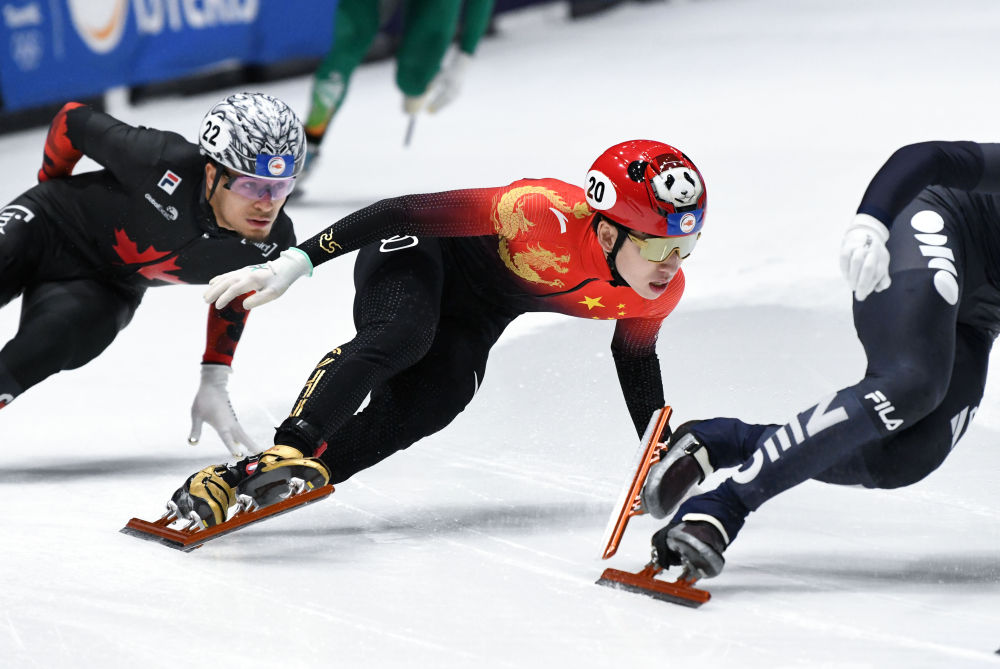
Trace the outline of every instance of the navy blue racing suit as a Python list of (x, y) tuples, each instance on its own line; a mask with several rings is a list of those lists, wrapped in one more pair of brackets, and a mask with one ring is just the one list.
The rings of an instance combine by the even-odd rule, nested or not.
[[(741, 466), (720, 488), (715, 499), (738, 499), (748, 512), (757, 509), (768, 499), (808, 479), (876, 488), (894, 488), (909, 485), (926, 477), (944, 461), (969, 426), (983, 395), (990, 349), (1000, 327), (1000, 145), (965, 142), (928, 142), (904, 147), (895, 153), (873, 179), (857, 211), (880, 219), (891, 230), (889, 241), (891, 287), (854, 303), (854, 323), (868, 360), (863, 379), (822, 399), (784, 426), (746, 426), (738, 421), (716, 423), (712, 429), (729, 435), (726, 439), (706, 435), (712, 463), (716, 468)], [(698, 507), (697, 497), (688, 501), (677, 514)], [(732, 537), (739, 528), (736, 522), (726, 529)]]

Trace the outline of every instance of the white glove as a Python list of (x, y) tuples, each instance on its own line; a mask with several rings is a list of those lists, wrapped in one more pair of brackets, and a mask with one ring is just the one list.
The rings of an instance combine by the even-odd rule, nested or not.
[(440, 71), (429, 87), (430, 97), (427, 106), (428, 112), (435, 113), (456, 99), (460, 92), (464, 79), (466, 69), (472, 57), (460, 49), (456, 48), (445, 58)]
[(262, 451), (247, 434), (240, 425), (231, 406), (227, 389), (228, 379), (232, 371), (229, 366), (216, 364), (202, 364), (201, 369), (201, 380), (199, 388), (191, 408), (192, 426), (188, 442), (193, 445), (199, 442), (203, 424), (207, 422), (218, 434), (232, 455), (239, 457), (258, 453)]
[(428, 93), (425, 93), (419, 96), (404, 96), (403, 105), (403, 111), (408, 115), (412, 116), (423, 110), (428, 99)]
[(862, 301), (874, 291), (881, 292), (890, 286), (891, 280), (888, 272), (890, 256), (885, 244), (889, 237), (889, 231), (883, 223), (870, 215), (858, 213), (855, 217), (846, 232), (841, 244), (840, 259), (841, 270), (857, 300)]
[(210, 286), (204, 295), (205, 302), (214, 303), (218, 309), (222, 309), (237, 297), (251, 291), (257, 292), (243, 301), (244, 308), (249, 309), (265, 304), (281, 296), (293, 282), (303, 276), (312, 274), (312, 265), (306, 253), (295, 247), (291, 247), (280, 254), (279, 258), (261, 265), (255, 265), (246, 267), (214, 277), (209, 282)]

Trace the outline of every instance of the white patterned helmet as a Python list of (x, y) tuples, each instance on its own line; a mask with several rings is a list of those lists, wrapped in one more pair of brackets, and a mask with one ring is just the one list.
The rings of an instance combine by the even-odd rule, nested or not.
[(215, 104), (204, 117), (199, 133), (199, 145), (202, 153), (223, 166), (237, 173), (264, 178), (287, 178), (297, 176), (302, 170), (305, 154), (305, 141), (303, 128), (297, 116), (289, 106), (277, 98), (262, 93), (237, 93)]

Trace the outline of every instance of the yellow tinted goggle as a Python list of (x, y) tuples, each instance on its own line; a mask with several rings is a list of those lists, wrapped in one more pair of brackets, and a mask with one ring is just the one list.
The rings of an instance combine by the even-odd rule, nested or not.
[(629, 232), (628, 236), (639, 248), (640, 256), (650, 262), (662, 262), (668, 259), (674, 252), (682, 259), (687, 258), (693, 250), (701, 234), (700, 232), (696, 234), (676, 237), (658, 237), (640, 238)]

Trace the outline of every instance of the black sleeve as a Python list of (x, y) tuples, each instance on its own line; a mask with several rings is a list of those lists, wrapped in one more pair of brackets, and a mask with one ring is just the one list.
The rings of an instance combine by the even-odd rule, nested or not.
[(1000, 144), (979, 144), (969, 141), (948, 142), (944, 141), (930, 141), (905, 146), (897, 150), (879, 170), (867, 188), (857, 211), (875, 217), (889, 227), (897, 214), (911, 202), (924, 188), (934, 185), (970, 190), (997, 191), (1000, 187)]
[(983, 154), (984, 165), (982, 178), (974, 190), (993, 193), (1000, 193), (1000, 144), (995, 143), (979, 144)]
[(653, 413), (664, 406), (664, 401), (659, 360), (655, 353), (645, 357), (625, 357), (613, 351), (616, 368), (628, 410), (638, 436), (642, 437)]
[(665, 404), (659, 359), (655, 351), (655, 343), (661, 323), (661, 319), (622, 319), (617, 322), (611, 349), (624, 399), (638, 436), (642, 437), (652, 414), (662, 408)]
[(81, 107), (71, 110), (66, 114), (67, 135), (74, 146), (110, 172), (122, 183), (128, 185), (138, 185), (146, 176), (147, 171), (159, 163), (169, 142), (181, 141), (189, 145), (179, 134), (128, 125), (111, 116), (88, 107)]
[(481, 188), (402, 196), (383, 200), (350, 214), (302, 243), (299, 248), (307, 254), (314, 266), (374, 243), (395, 236), (458, 237), (496, 234), (497, 230), (491, 218), (493, 197), (502, 189), (492, 188)]

